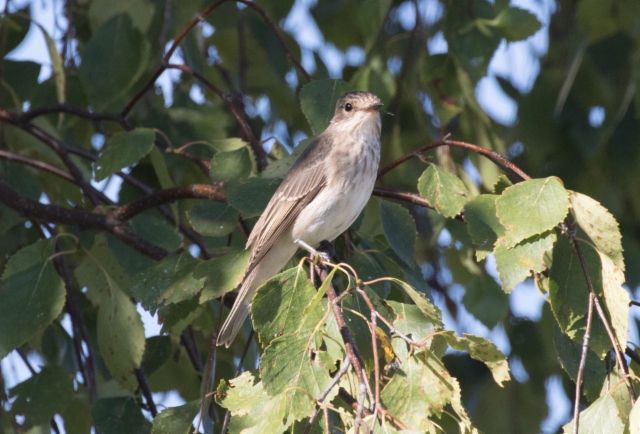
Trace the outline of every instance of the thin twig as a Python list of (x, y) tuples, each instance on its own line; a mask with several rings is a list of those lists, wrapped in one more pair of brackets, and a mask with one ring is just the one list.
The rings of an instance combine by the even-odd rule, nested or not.
[(578, 434), (579, 424), (579, 411), (581, 392), (581, 387), (583, 372), (585, 367), (591, 329), (595, 294), (590, 292), (586, 327), (583, 338), (583, 343), (581, 357), (578, 371), (576, 379), (574, 410), (574, 423), (573, 434)]
[(580, 244), (577, 239), (572, 239), (573, 243), (586, 279), (588, 288), (590, 293), (594, 294), (593, 298), (597, 312), (606, 330), (612, 344), (620, 370), (624, 375), (630, 398), (632, 405), (636, 400), (636, 396), (633, 387), (628, 378), (629, 372), (615, 337), (612, 331), (605, 314), (600, 304), (594, 289), (592, 282)]
[[(356, 412), (355, 427), (355, 434), (359, 434), (364, 408), (364, 398), (366, 394), (366, 388), (365, 383), (367, 380), (363, 374), (364, 370), (364, 365), (344, 319), (340, 307), (336, 302), (337, 296), (333, 285), (329, 282), (326, 292), (342, 337), (345, 348), (351, 360), (356, 375), (358, 380), (358, 404)], [(327, 267), (320, 264), (320, 278), (322, 283), (327, 279), (328, 275)]]
[(31, 166), (36, 168), (56, 175), (70, 182), (74, 182), (74, 179), (69, 173), (47, 163), (24, 156), (3, 150), (0, 150), (0, 159), (10, 161), (17, 162)]
[(155, 418), (157, 414), (157, 410), (148, 382), (147, 377), (142, 367), (135, 369), (133, 369), (140, 388), (147, 404), (147, 406), (153, 418)]
[(321, 405), (324, 401), (333, 388), (337, 385), (341, 378), (341, 377), (345, 375), (351, 363), (349, 354), (347, 354), (342, 362), (339, 370), (332, 379), (332, 380), (322, 393), (318, 397), (316, 400), (316, 405), (314, 409), (309, 418), (309, 420), (305, 429), (304, 434), (310, 434), (312, 427)]
[(515, 174), (521, 180), (528, 180), (532, 178), (514, 164), (497, 152), (472, 144), (466, 142), (443, 139), (431, 143), (423, 147), (409, 153), (401, 157), (379, 170), (377, 180), (399, 165), (415, 157), (424, 152), (443, 146), (451, 146), (469, 149), (488, 158), (506, 171)]

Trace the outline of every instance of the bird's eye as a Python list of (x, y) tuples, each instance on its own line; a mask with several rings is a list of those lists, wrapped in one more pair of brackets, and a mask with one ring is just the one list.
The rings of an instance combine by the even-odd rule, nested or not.
[(348, 102), (345, 106), (345, 110), (348, 112), (352, 110), (353, 108), (353, 106), (349, 103)]

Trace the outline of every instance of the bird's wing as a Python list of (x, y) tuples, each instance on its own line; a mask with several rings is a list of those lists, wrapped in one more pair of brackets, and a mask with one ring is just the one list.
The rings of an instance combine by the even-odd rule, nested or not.
[(326, 185), (325, 166), (325, 159), (331, 147), (331, 142), (329, 138), (320, 136), (305, 149), (274, 194), (262, 215), (254, 227), (247, 242), (247, 247), (254, 246), (245, 275), (251, 272), (255, 265), (259, 262), (282, 235), (294, 222), (306, 205), (310, 203)]

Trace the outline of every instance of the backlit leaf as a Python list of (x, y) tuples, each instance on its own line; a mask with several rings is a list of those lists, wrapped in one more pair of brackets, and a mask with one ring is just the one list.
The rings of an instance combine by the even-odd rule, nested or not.
[(469, 192), (461, 179), (437, 165), (430, 165), (423, 173), (418, 182), (418, 190), (421, 196), (428, 200), (435, 208), (437, 211), (446, 217), (453, 217), (460, 213), (465, 204), (470, 198)]

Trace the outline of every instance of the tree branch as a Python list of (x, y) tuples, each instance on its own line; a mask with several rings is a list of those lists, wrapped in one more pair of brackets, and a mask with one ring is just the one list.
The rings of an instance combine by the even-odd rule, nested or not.
[(38, 107), (23, 113), (19, 117), (20, 121), (25, 124), (40, 116), (59, 113), (65, 113), (74, 115), (84, 119), (99, 121), (109, 121), (118, 123), (124, 127), (126, 124), (126, 120), (118, 114), (111, 113), (95, 112), (87, 111), (67, 103), (63, 103), (61, 104), (57, 104)]
[(16, 211), (22, 216), (30, 220), (46, 221), (52, 223), (73, 225), (81, 229), (89, 229), (107, 231), (126, 244), (143, 254), (157, 260), (164, 258), (169, 253), (164, 249), (155, 245), (132, 233), (125, 226), (117, 224), (109, 224), (106, 216), (70, 208), (53, 205), (45, 205), (31, 199), (21, 196), (4, 180), (0, 180), (0, 202)]
[(134, 370), (135, 375), (150, 412), (153, 418), (155, 418), (158, 412), (147, 380), (147, 377), (142, 367), (141, 367)]
[(592, 322), (594, 301), (595, 293), (590, 291), (589, 298), (587, 321), (586, 328), (584, 333), (582, 351), (576, 381), (574, 411), (574, 423), (573, 434), (578, 434), (579, 430), (579, 407), (581, 392), (581, 387), (583, 372), (585, 367), (589, 341)]
[(417, 156), (422, 153), (435, 148), (443, 146), (451, 146), (469, 149), (486, 157), (504, 170), (505, 172), (514, 174), (520, 180), (528, 180), (532, 178), (514, 164), (497, 152), (484, 148), (480, 146), (464, 142), (444, 139), (436, 141), (403, 156), (379, 170), (377, 180), (399, 165)]
[(66, 180), (71, 182), (75, 182), (74, 178), (68, 173), (56, 167), (44, 162), (37, 160), (18, 154), (6, 151), (0, 149), (0, 159), (8, 161), (17, 162), (34, 167), (41, 170), (54, 174)]

